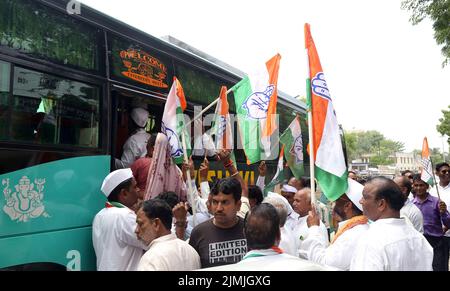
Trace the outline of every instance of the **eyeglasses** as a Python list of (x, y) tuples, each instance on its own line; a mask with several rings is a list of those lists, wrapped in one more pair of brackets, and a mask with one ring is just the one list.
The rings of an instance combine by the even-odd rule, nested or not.
[(406, 175), (405, 177), (409, 179), (413, 179), (413, 176), (411, 175)]

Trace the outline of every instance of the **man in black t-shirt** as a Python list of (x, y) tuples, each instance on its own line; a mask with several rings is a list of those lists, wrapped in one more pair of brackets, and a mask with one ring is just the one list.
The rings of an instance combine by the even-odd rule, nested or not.
[(217, 266), (236, 263), (240, 261), (247, 251), (247, 243), (244, 234), (244, 221), (236, 215), (241, 206), (241, 198), (242, 188), (239, 181), (234, 178), (231, 177), (220, 180), (218, 183), (211, 191), (212, 199), (211, 204), (211, 208), (214, 218), (198, 225), (193, 229), (189, 243), (200, 255), (202, 268), (212, 267)]

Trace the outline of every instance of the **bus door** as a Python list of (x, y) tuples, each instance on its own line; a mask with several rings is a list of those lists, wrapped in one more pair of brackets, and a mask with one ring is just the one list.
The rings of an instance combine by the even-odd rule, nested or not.
[(128, 138), (133, 134), (136, 129), (130, 115), (133, 108), (140, 107), (146, 109), (149, 113), (148, 121), (145, 130), (149, 133), (156, 133), (161, 131), (161, 123), (164, 106), (163, 100), (139, 93), (122, 90), (118, 91), (113, 91), (111, 107), (113, 113), (112, 120), (111, 149), (112, 165), (114, 169), (114, 158), (120, 159), (123, 152), (123, 147)]

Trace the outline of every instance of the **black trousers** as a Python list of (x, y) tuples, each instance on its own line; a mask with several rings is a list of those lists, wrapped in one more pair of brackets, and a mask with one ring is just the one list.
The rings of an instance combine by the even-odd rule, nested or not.
[(432, 247), (434, 252), (432, 267), (433, 267), (433, 271), (448, 271), (449, 251), (448, 243), (447, 238), (443, 237), (437, 237), (428, 235), (424, 235), (425, 237)]

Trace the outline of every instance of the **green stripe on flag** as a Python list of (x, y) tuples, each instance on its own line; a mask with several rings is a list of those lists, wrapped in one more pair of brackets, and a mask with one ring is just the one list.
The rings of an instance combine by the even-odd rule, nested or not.
[(306, 81), (306, 85), (307, 103), (306, 103), (308, 111), (309, 110), (311, 110), (311, 103), (312, 105), (311, 98), (311, 82), (310, 78), (307, 78)]
[(260, 130), (259, 121), (250, 119), (247, 116), (247, 110), (242, 107), (243, 104), (246, 100), (252, 93), (252, 89), (249, 77), (247, 76), (237, 84), (231, 88), (234, 94), (236, 109), (239, 125), (240, 135), (242, 144), (247, 158), (251, 165), (261, 160), (261, 152), (260, 139), (261, 135)]
[(319, 168), (316, 165), (315, 170), (315, 176), (319, 184), (322, 191), (329, 201), (334, 201), (340, 197), (346, 191), (348, 186), (347, 183), (347, 172), (341, 177), (336, 176)]

